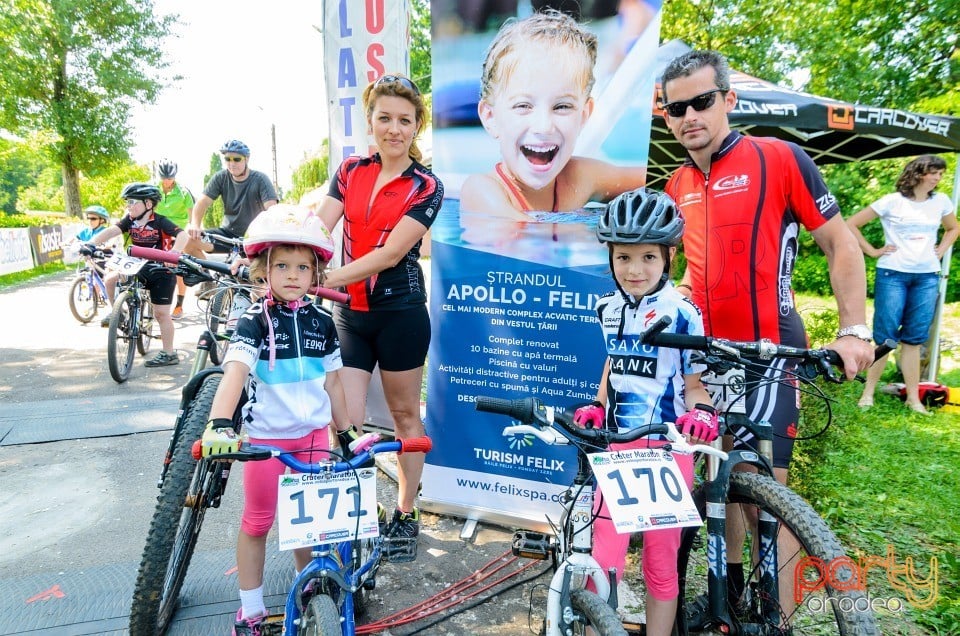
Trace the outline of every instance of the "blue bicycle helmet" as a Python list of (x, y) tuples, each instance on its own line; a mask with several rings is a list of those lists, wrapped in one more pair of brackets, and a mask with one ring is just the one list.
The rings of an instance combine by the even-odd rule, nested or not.
[(159, 161), (158, 166), (158, 174), (161, 179), (171, 179), (176, 176), (178, 169), (177, 164), (171, 160), (164, 158)]
[(147, 183), (136, 182), (126, 185), (121, 193), (121, 199), (151, 200), (158, 204), (162, 198), (162, 194), (160, 190), (157, 186)]
[(239, 140), (234, 139), (226, 142), (220, 149), (220, 154), (233, 153), (248, 157), (250, 156), (250, 149), (246, 144)]
[(110, 217), (109, 213), (103, 206), (97, 205), (92, 205), (83, 209), (84, 213), (94, 214), (100, 217), (106, 221), (109, 221)]

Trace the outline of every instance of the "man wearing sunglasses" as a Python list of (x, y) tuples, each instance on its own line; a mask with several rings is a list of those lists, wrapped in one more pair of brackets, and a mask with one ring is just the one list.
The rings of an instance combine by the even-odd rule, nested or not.
[[(799, 228), (807, 228), (827, 257), (831, 282), (837, 302), (841, 329), (829, 347), (840, 353), (848, 379), (871, 365), (873, 358), (869, 329), (865, 325), (866, 282), (863, 257), (816, 165), (797, 145), (777, 139), (750, 137), (731, 131), (728, 115), (737, 104), (726, 59), (715, 51), (694, 50), (675, 59), (667, 66), (662, 78), (664, 121), (688, 154), (684, 163), (671, 177), (664, 190), (678, 202), (686, 222), (683, 244), (688, 266), (677, 289), (688, 294), (703, 313), (706, 335), (747, 341), (763, 339), (798, 347), (806, 346), (805, 328), (793, 302), (792, 274), (797, 258)], [(758, 387), (747, 392), (746, 413), (753, 421), (769, 420), (774, 428), (774, 469), (777, 479), (785, 483), (798, 423), (799, 401), (795, 386), (764, 382), (763, 376), (784, 377), (784, 370), (771, 367), (747, 375), (748, 386)], [(738, 598), (743, 586), (742, 565), (732, 561), (740, 553), (732, 540), (729, 547), (728, 582), (732, 599)], [(728, 514), (728, 538), (736, 526), (741, 537), (745, 532), (737, 514)], [(701, 628), (705, 612), (692, 616), (688, 610), (688, 624)], [(735, 445), (749, 445), (752, 440), (746, 438)]]
[[(222, 199), (224, 208), (223, 223), (221, 227), (206, 232), (234, 238), (243, 237), (251, 221), (261, 212), (277, 203), (278, 197), (273, 184), (265, 173), (250, 169), (248, 165), (250, 150), (246, 144), (238, 140), (230, 140), (220, 148), (225, 168), (214, 175), (207, 184), (192, 210), (187, 230), (191, 238), (197, 239), (201, 238), (203, 217), (208, 209), (218, 197)], [(204, 245), (207, 251), (228, 251), (223, 247)]]

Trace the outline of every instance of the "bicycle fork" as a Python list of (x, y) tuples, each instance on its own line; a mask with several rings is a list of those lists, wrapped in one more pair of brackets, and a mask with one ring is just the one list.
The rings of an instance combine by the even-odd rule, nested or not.
[[(729, 610), (726, 532), (726, 519), (730, 474), (735, 466), (741, 463), (751, 464), (772, 476), (772, 429), (767, 421), (754, 425), (757, 434), (759, 454), (749, 450), (734, 450), (729, 452), (729, 459), (724, 462), (713, 456), (706, 456), (707, 480), (705, 484), (708, 576), (708, 597), (710, 614), (719, 620), (728, 632), (735, 633), (734, 622)], [(780, 611), (778, 581), (778, 534), (779, 524), (774, 516), (761, 509), (758, 513), (754, 555), (757, 562), (751, 566), (759, 575), (757, 592), (760, 600), (759, 608), (764, 624), (780, 625)]]

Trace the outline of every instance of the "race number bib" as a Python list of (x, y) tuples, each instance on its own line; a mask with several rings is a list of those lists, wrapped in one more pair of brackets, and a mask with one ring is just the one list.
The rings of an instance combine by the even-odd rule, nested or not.
[(105, 266), (109, 270), (118, 272), (125, 276), (132, 276), (137, 274), (146, 263), (146, 260), (121, 254), (115, 254), (106, 261)]
[(617, 533), (623, 534), (658, 529), (700, 525), (702, 522), (680, 470), (670, 452), (662, 449), (649, 449), (645, 448), (589, 454), (591, 467), (595, 475)]
[(379, 536), (376, 500), (376, 468), (366, 468), (353, 472), (312, 474), (287, 474), (279, 476), (278, 495), (279, 549), (284, 550)]

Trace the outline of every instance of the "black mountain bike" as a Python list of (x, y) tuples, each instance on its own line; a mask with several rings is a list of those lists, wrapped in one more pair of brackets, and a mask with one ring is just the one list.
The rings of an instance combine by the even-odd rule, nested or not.
[[(865, 591), (852, 584), (856, 575), (843, 559), (847, 553), (828, 526), (806, 501), (772, 476), (772, 428), (769, 423), (751, 421), (734, 406), (721, 413), (721, 434), (743, 435), (743, 430), (753, 434), (758, 452), (747, 449), (730, 450), (726, 459), (708, 456), (700, 467), (700, 483), (692, 494), (705, 525), (684, 529), (678, 557), (680, 592), (676, 632), (682, 635), (690, 633), (689, 616), (705, 617), (696, 631), (729, 634), (836, 634), (867, 636), (879, 634)], [(798, 382), (815, 394), (827, 398), (813, 382), (818, 376), (837, 383), (843, 380), (834, 368), (842, 364), (838, 354), (833, 350), (795, 348), (766, 341), (738, 342), (708, 337), (660, 333), (670, 320), (664, 317), (643, 335), (642, 343), (702, 352), (699, 360), (718, 376), (777, 358), (793, 359), (797, 367), (772, 381)], [(746, 583), (739, 598), (728, 598), (726, 524), (730, 514), (737, 515), (744, 528), (750, 528), (741, 558)], [(831, 580), (820, 585), (795, 585), (797, 575), (804, 576), (804, 563), (833, 564)], [(752, 388), (734, 381), (733, 404)], [(753, 472), (734, 471), (736, 465), (749, 465)], [(876, 350), (877, 358), (886, 352), (889, 342)]]

